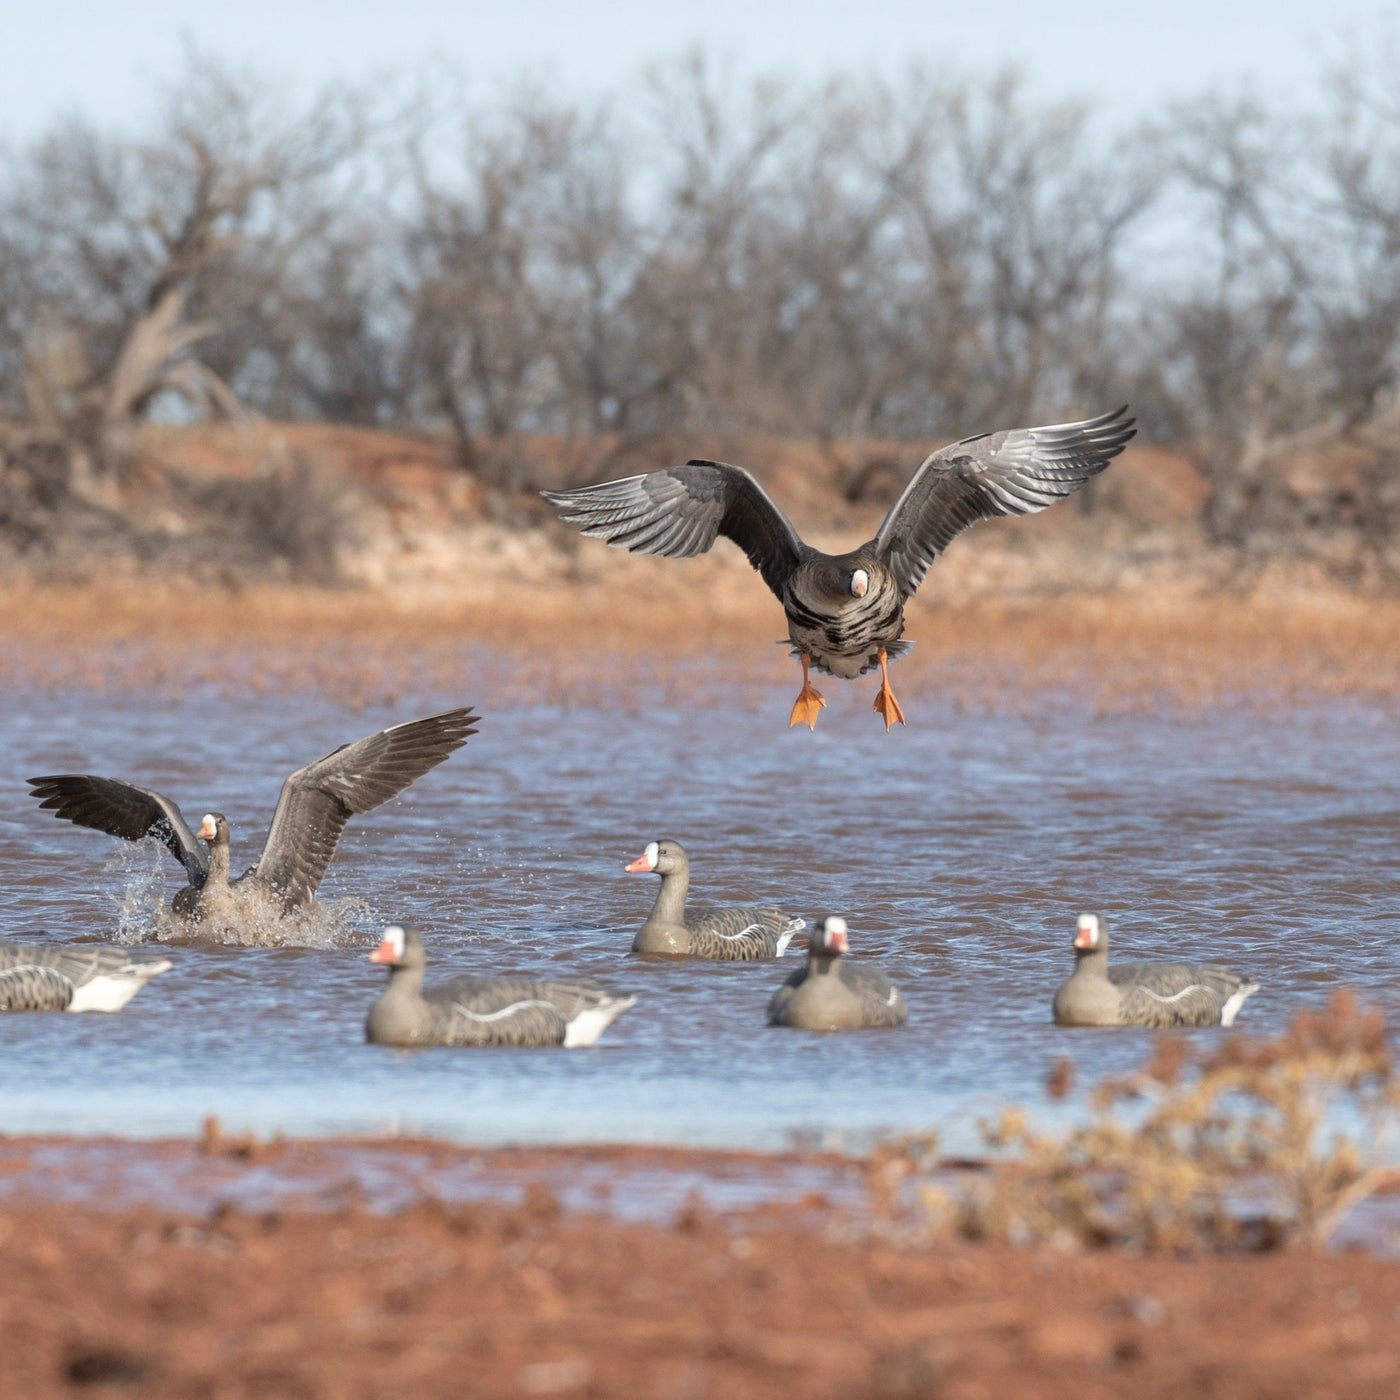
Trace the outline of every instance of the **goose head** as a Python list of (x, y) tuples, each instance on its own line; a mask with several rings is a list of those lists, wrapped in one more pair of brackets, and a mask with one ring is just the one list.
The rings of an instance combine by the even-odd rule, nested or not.
[(826, 916), (811, 937), (809, 943), (809, 950), (812, 955), (820, 957), (836, 957), (849, 952), (848, 931), (846, 920), (839, 916)]
[(642, 853), (625, 867), (625, 873), (655, 873), (663, 876), (688, 869), (688, 860), (685, 852), (678, 842), (670, 839), (661, 839), (650, 842)]
[(222, 813), (206, 813), (196, 834), (198, 838), (212, 845), (227, 845), (229, 841), (229, 830), (227, 822)]
[(384, 929), (379, 945), (369, 955), (369, 960), (374, 963), (394, 967), (421, 965), (424, 960), (422, 941), (415, 927), (393, 923)]
[(1079, 915), (1076, 933), (1073, 944), (1076, 953), (1084, 954), (1107, 950), (1107, 929), (1105, 920), (1097, 913), (1086, 912)]

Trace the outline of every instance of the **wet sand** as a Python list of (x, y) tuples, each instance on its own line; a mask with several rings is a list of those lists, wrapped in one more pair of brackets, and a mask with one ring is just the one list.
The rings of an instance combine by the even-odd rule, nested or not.
[[(33, 1400), (81, 1392), (180, 1397), (699, 1396), (1091, 1397), (1270, 1396), (1382, 1397), (1400, 1387), (1400, 1265), (1363, 1254), (1292, 1253), (1192, 1259), (905, 1240), (820, 1190), (746, 1208), (702, 1205), (707, 1182), (850, 1170), (828, 1159), (630, 1150), (492, 1153), (422, 1144), (371, 1147), (386, 1182), (431, 1160), (497, 1182), (496, 1198), (450, 1202), (422, 1195), (391, 1210), (360, 1195), (291, 1204), (267, 1183), (268, 1168), (294, 1154), (305, 1180), (344, 1171), (349, 1144), (265, 1148), (219, 1140), (144, 1149), (152, 1180), (205, 1167), (225, 1199), (238, 1178), (266, 1198), (183, 1209), (105, 1200), (96, 1187), (75, 1204), (10, 1190), (0, 1213), (0, 1394)], [(689, 1182), (690, 1199), (629, 1221), (618, 1206), (640, 1180)], [(560, 1203), (576, 1164), (604, 1168), (619, 1183), (613, 1197), (579, 1209)], [(6, 1142), (0, 1181), (11, 1181), (44, 1143)]]

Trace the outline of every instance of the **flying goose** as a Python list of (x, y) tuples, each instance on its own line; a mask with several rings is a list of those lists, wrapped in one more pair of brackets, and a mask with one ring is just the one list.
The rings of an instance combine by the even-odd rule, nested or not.
[(686, 911), (689, 870), (688, 856), (680, 844), (668, 838), (650, 842), (643, 852), (624, 868), (627, 873), (653, 872), (662, 878), (653, 909), (632, 943), (632, 952), (678, 957), (691, 957), (727, 961), (750, 961), (781, 957), (795, 933), (803, 929), (805, 922), (771, 906), (727, 906)]
[(344, 746), (294, 772), (284, 782), (261, 855), (247, 872), (230, 881), (229, 827), (222, 813), (206, 813), (197, 832), (192, 832), (176, 804), (160, 794), (120, 780), (75, 774), (30, 778), (32, 795), (59, 818), (131, 841), (155, 835), (184, 866), (189, 883), (174, 896), (173, 911), (192, 920), (237, 922), (258, 911), (282, 914), (313, 900), (349, 816), (371, 810), (397, 795), (463, 745), (476, 730), (477, 716), (466, 707), (394, 726)]
[(1245, 1000), (1258, 989), (1258, 984), (1220, 965), (1169, 963), (1128, 963), (1109, 967), (1109, 940), (1106, 920), (1097, 913), (1080, 914), (1074, 944), (1077, 962), (1074, 973), (1056, 991), (1053, 1006), (1054, 1020), (1064, 1026), (1141, 1026), (1158, 1028), (1214, 1025), (1231, 1026)]
[(119, 1011), (151, 979), (172, 967), (169, 959), (133, 957), (127, 948), (102, 945), (85, 945), (58, 947), (0, 944), (0, 1011)]
[(406, 925), (389, 925), (369, 960), (390, 967), (389, 985), (369, 1011), (365, 1036), (370, 1043), (404, 1047), (432, 1045), (530, 1047), (561, 1046), (568, 1048), (593, 1045), (614, 1019), (634, 1004), (635, 997), (615, 997), (591, 980), (539, 981), (520, 978), (485, 978), (467, 975), (424, 989), (425, 952), (418, 930)]
[(709, 551), (720, 533), (739, 545), (786, 610), (792, 654), (800, 658), (804, 683), (789, 720), (813, 728), (824, 699), (810, 683), (809, 668), (848, 679), (879, 667), (883, 680), (873, 706), (889, 729), (905, 716), (889, 685), (887, 663), (913, 645), (902, 640), (905, 607), (934, 559), (965, 528), (984, 518), (1031, 514), (1074, 492), (1103, 470), (1135, 434), (1126, 408), (1073, 423), (979, 434), (933, 452), (919, 465), (872, 540), (849, 553), (829, 556), (802, 542), (791, 523), (751, 474), (738, 466), (705, 460), (575, 490), (542, 493), (566, 522), (582, 526), (582, 533), (634, 552), (687, 558)]
[(817, 1031), (898, 1027), (906, 1023), (909, 1011), (902, 995), (877, 967), (846, 959), (849, 948), (847, 922), (839, 916), (828, 916), (811, 936), (807, 963), (793, 972), (767, 1005), (768, 1024)]

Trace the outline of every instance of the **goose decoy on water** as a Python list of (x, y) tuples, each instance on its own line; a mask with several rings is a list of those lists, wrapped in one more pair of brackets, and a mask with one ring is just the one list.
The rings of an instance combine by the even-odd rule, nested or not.
[(1080, 914), (1074, 944), (1077, 962), (1074, 974), (1061, 985), (1054, 998), (1053, 1011), (1056, 1023), (1071, 1026), (1140, 1026), (1157, 1028), (1217, 1025), (1231, 1026), (1245, 1000), (1258, 989), (1258, 984), (1222, 966), (1209, 964), (1155, 963), (1121, 963), (1110, 967), (1107, 923), (1099, 913)]
[(909, 1011), (902, 995), (876, 966), (848, 960), (849, 942), (846, 920), (837, 916), (828, 916), (810, 937), (807, 965), (795, 970), (767, 1004), (768, 1024), (817, 1031), (898, 1027), (906, 1023)]
[(245, 873), (230, 880), (229, 826), (221, 813), (208, 813), (193, 833), (175, 803), (158, 793), (118, 780), (89, 775), (54, 775), (29, 779), (32, 795), (59, 818), (129, 840), (157, 837), (184, 866), (189, 883), (174, 896), (173, 911), (195, 921), (238, 921), (259, 913), (282, 914), (312, 901), (349, 817), (379, 807), (450, 756), (476, 731), (477, 716), (467, 707), (394, 726), (337, 749), (291, 774), (283, 785), (261, 855)]
[(0, 1011), (119, 1011), (151, 979), (172, 967), (169, 959), (133, 956), (127, 948), (103, 945), (52, 947), (0, 944)]
[(685, 849), (672, 839), (651, 841), (641, 854), (624, 867), (627, 873), (651, 872), (661, 876), (661, 884), (653, 909), (634, 939), (631, 950), (638, 953), (728, 961), (753, 961), (781, 957), (795, 934), (801, 931), (806, 922), (772, 906), (726, 906), (685, 910), (690, 868)]
[(417, 930), (404, 924), (386, 927), (380, 945), (369, 955), (371, 961), (390, 967), (389, 985), (370, 1010), (366, 1025), (366, 1039), (372, 1043), (402, 1047), (434, 1045), (573, 1048), (593, 1045), (616, 1017), (634, 1004), (634, 996), (616, 997), (591, 980), (540, 981), (521, 978), (485, 978), (467, 975), (424, 989), (425, 950)]
[(913, 645), (902, 640), (905, 608), (932, 562), (963, 529), (984, 518), (1033, 514), (1077, 490), (1106, 467), (1136, 433), (1125, 407), (1085, 421), (975, 435), (927, 455), (889, 511), (874, 538), (847, 554), (827, 555), (804, 543), (789, 521), (748, 470), (707, 459), (576, 490), (542, 493), (566, 522), (582, 526), (582, 533), (634, 552), (687, 558), (709, 551), (719, 533), (738, 544), (785, 609), (792, 652), (802, 663), (803, 685), (789, 720), (813, 728), (824, 699), (810, 684), (809, 668), (850, 679), (879, 667), (882, 681), (874, 705), (888, 729), (906, 719), (889, 685), (887, 663)]

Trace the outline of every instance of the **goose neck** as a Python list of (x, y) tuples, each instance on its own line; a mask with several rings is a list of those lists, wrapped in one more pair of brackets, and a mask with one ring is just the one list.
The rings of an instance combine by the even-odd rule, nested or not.
[(660, 875), (660, 885), (651, 917), (666, 923), (679, 925), (684, 923), (685, 907), (688, 888), (688, 869), (684, 867)]

